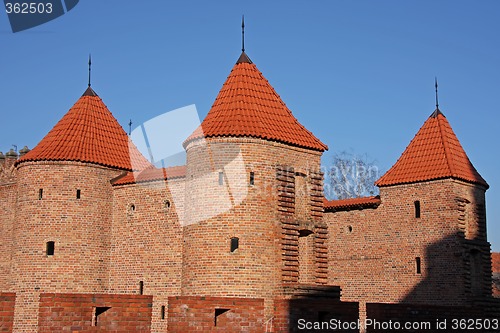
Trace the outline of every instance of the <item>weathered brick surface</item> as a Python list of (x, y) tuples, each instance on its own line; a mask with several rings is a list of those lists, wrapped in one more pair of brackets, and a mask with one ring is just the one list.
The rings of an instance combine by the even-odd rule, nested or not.
[[(37, 311), (38, 293), (55, 292), (63, 293), (72, 292), (95, 293), (105, 292), (108, 288), (109, 272), (110, 236), (112, 213), (112, 188), (109, 180), (119, 175), (119, 171), (94, 165), (75, 162), (25, 162), (18, 167), (17, 186), (16, 222), (13, 228), (12, 267), (12, 291), (16, 292), (19, 300), (15, 315), (14, 330), (18, 332), (35, 332), (37, 328)], [(47, 255), (46, 248), (49, 241), (55, 244), (55, 255)], [(80, 200), (75, 196), (80, 189)], [(41, 199), (39, 189), (43, 190)]]
[[(343, 299), (364, 302), (402, 302), (449, 305), (463, 305), (477, 297), (486, 297), (491, 294), (491, 278), (490, 249), (485, 237), (485, 222), (484, 189), (463, 182), (451, 180), (439, 180), (415, 184), (403, 185), (381, 188), (381, 205), (376, 209), (356, 210), (325, 215), (330, 231), (335, 237), (329, 237), (329, 284), (341, 285)], [(415, 201), (420, 201), (421, 211), (420, 219), (415, 217)], [(421, 273), (417, 273), (416, 262), (417, 257), (421, 258)]]
[(500, 273), (500, 253), (498, 252), (492, 252), (492, 271), (495, 272)]
[[(182, 287), (182, 295), (199, 295), (252, 297), (272, 299), (281, 292), (280, 285), (283, 280), (283, 260), (288, 248), (297, 256), (299, 226), (298, 222), (289, 240), (296, 245), (285, 244), (288, 239), (283, 235), (282, 211), (278, 206), (279, 183), (277, 179), (277, 166), (282, 165), (294, 170), (291, 181), (295, 191), (290, 194), (290, 202), (289, 215), (300, 222), (300, 228), (313, 228), (316, 219), (312, 209), (311, 175), (319, 169), (320, 153), (256, 139), (225, 139), (208, 139), (206, 144), (202, 144), (198, 141), (191, 142), (187, 148), (186, 220), (183, 232), (184, 244)], [(230, 241), (232, 237), (239, 237), (239, 249), (230, 253)], [(255, 172), (255, 185), (249, 185), (249, 172)], [(303, 179), (302, 186), (297, 186), (294, 180), (296, 174)], [(223, 173), (224, 179), (222, 185), (218, 185), (219, 172)], [(299, 196), (305, 197), (296, 202), (295, 198)], [(313, 260), (313, 250), (309, 260)], [(297, 267), (294, 274), (298, 277)], [(272, 313), (269, 308), (266, 313)], [(296, 266), (299, 260), (295, 259)]]
[[(152, 296), (138, 295), (118, 295), (96, 294), (64, 294), (40, 293), (39, 324), (39, 333), (68, 332), (98, 332), (121, 333), (147, 333), (151, 332)], [(105, 307), (109, 309), (104, 312), (96, 317), (96, 308)]]
[(17, 189), (16, 177), (17, 171), (14, 166), (16, 158), (6, 157), (2, 154), (0, 157), (0, 252), (6, 254), (0, 262), (0, 285), (3, 286), (2, 291), (10, 290), (11, 278), (10, 280), (11, 259), (10, 252), (12, 248), (13, 234), (13, 228), (15, 216)]
[[(172, 191), (183, 191), (183, 179), (166, 182), (160, 181), (115, 187), (113, 202), (113, 220), (111, 242), (111, 255), (113, 259), (110, 264), (110, 293), (118, 293), (139, 294), (140, 282), (143, 281), (143, 294), (154, 295), (153, 306), (153, 319), (152, 328), (154, 332), (167, 332), (167, 320), (161, 318), (162, 306), (168, 307), (168, 296), (180, 295), (181, 289), (182, 249), (182, 229), (176, 211), (183, 201), (173, 200)], [(136, 210), (130, 209), (133, 204)]]
[(190, 332), (259, 332), (264, 332), (264, 300), (251, 298), (213, 297), (181, 296), (183, 297), (170, 297), (168, 309), (169, 332), (181, 333)]
[(0, 332), (12, 332), (13, 328), (15, 301), (16, 297), (15, 293), (0, 293)]
[(500, 253), (496, 252), (495, 252), (491, 254), (492, 256), (492, 271), (493, 287), (492, 285), (493, 291), (493, 295), (498, 298), (500, 298)]
[(16, 203), (17, 187), (16, 183), (10, 182), (0, 182), (0, 251), (4, 254), (4, 258), (0, 262), (0, 284), (3, 291), (11, 290), (11, 280), (10, 276), (11, 264), (11, 253), (13, 237), (13, 228), (14, 224)]

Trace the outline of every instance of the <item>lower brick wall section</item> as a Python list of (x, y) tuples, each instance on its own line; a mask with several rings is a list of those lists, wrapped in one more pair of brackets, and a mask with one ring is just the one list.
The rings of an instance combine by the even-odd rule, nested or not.
[(0, 293), (0, 332), (12, 332), (13, 328), (14, 313), (16, 293)]
[[(379, 332), (394, 332), (398, 331), (415, 332), (500, 332), (500, 318), (496, 317), (489, 317), (483, 306), (468, 307), (464, 306), (461, 307), (405, 304), (366, 303), (367, 323), (371, 321), (371, 325), (366, 325), (366, 332), (372, 333)], [(493, 329), (486, 329), (483, 327), (473, 327), (478, 323), (482, 325), (488, 325)], [(414, 330), (407, 328), (403, 325), (412, 325)], [(401, 329), (397, 330), (399, 324)]]
[(358, 323), (359, 304), (356, 302), (343, 302), (327, 299), (316, 298), (314, 299), (289, 299), (275, 300), (274, 304), (275, 308), (275, 314), (272, 325), (272, 330), (266, 330), (269, 332), (278, 332), (282, 333), (295, 332), (359, 332), (357, 323)]
[[(152, 296), (140, 295), (120, 295), (98, 294), (60, 294), (46, 293), (40, 295), (39, 322), (39, 333), (68, 332), (96, 332), (119, 333), (151, 333)], [(95, 320), (97, 312), (97, 322)]]
[(264, 332), (263, 328), (264, 316), (264, 299), (248, 298), (214, 297), (178, 296), (180, 297), (169, 297), (168, 304), (168, 333), (204, 332)]

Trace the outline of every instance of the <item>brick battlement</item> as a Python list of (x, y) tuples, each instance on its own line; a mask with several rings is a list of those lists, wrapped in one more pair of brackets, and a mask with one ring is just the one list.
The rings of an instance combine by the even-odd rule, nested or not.
[(14, 149), (10, 149), (5, 155), (0, 150), (0, 185), (10, 183), (14, 181), (16, 176), (16, 170), (15, 165), (16, 161), (30, 151), (28, 147), (26, 146), (17, 153)]

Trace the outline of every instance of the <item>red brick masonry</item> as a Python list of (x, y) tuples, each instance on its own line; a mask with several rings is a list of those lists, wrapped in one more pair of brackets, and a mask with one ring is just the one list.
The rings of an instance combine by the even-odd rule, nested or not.
[(500, 298), (500, 253), (496, 252), (495, 252), (491, 254), (492, 258), (492, 263), (493, 283), (493, 293), (494, 297)]
[(182, 333), (187, 332), (263, 332), (264, 304), (264, 299), (251, 298), (191, 297), (170, 297), (168, 309), (169, 327), (168, 332)]
[(16, 296), (15, 293), (0, 293), (0, 332), (12, 332), (14, 315), (15, 301)]
[[(39, 326), (39, 333), (68, 332), (98, 332), (121, 333), (149, 333), (151, 329), (152, 300), (153, 296), (133, 295), (80, 294), (60, 294), (46, 293), (40, 295)], [(110, 308), (102, 313), (97, 315), (97, 322), (95, 318), (98, 313), (106, 308)]]

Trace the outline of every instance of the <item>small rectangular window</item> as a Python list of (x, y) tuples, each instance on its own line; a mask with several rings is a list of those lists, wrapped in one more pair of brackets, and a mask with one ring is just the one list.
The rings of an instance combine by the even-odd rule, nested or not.
[(145, 282), (141, 281), (139, 283), (139, 294), (142, 295), (143, 295), (144, 291), (144, 283)]
[(219, 185), (223, 185), (224, 178), (224, 174), (223, 172), (219, 172), (218, 177), (218, 183)]
[(418, 200), (414, 202), (415, 210), (415, 218), (420, 218), (421, 213), (420, 200), (419, 202)]
[(81, 197), (81, 191), (82, 190), (78, 189), (76, 191), (76, 199), (80, 199)]
[(163, 306), (165, 305), (161, 306), (161, 319), (164, 320), (165, 318), (165, 306)]
[(43, 189), (39, 189), (38, 195), (38, 199), (41, 200), (42, 200), (43, 196)]
[(416, 272), (417, 274), (421, 274), (421, 259), (420, 257), (416, 257), (415, 260), (416, 268)]
[(231, 237), (230, 247), (230, 251), (231, 253), (235, 251), (237, 248), (238, 250), (239, 244), (239, 238), (237, 237), (233, 237), (232, 239)]
[(53, 256), (55, 251), (55, 243), (54, 241), (50, 241), (46, 243), (46, 255), (49, 256)]
[(249, 181), (249, 183), (252, 187), (254, 184), (255, 176), (254, 172), (250, 172)]

